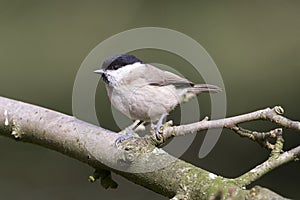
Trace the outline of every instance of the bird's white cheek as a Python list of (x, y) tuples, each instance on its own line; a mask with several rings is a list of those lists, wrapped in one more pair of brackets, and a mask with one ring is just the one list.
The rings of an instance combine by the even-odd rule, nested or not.
[(106, 82), (108, 85), (108, 87), (117, 87), (119, 84), (118, 80), (113, 76), (112, 76), (108, 74), (107, 73), (106, 79), (107, 81)]

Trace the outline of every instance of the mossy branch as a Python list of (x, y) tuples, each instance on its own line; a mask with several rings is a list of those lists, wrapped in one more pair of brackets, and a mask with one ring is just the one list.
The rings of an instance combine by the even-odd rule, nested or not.
[[(115, 148), (114, 143), (119, 134), (85, 122), (70, 116), (44, 108), (13, 100), (2, 97), (0, 97), (0, 134), (19, 141), (31, 143), (55, 150), (66, 155), (88, 164), (96, 170), (89, 180), (94, 181), (98, 178), (102, 178), (101, 182), (104, 187), (109, 188), (114, 188), (118, 185), (111, 179), (110, 170), (124, 177), (133, 182), (172, 199), (250, 199), (260, 199), (265, 194), (271, 194), (271, 197), (279, 199), (285, 199), (267, 189), (245, 190), (243, 187), (270, 170), (264, 170), (264, 165), (256, 167), (258, 173), (260, 169), (260, 176), (255, 176), (251, 171), (242, 176), (235, 179), (230, 179), (219, 176), (178, 159), (155, 147), (148, 139), (140, 138), (136, 138), (125, 140), (122, 144), (123, 149), (119, 149)], [(299, 157), (300, 146), (287, 152), (282, 153), (282, 148), (283, 140), (278, 135), (277, 140), (272, 149), (271, 157), (266, 162), (274, 168)], [(290, 128), (298, 126), (298, 123), (287, 121), (279, 115), (271, 119), (276, 122), (281, 121)], [(175, 130), (179, 132), (189, 126), (186, 124), (184, 128), (176, 127)], [(173, 132), (174, 128), (169, 127), (168, 131)], [(221, 121), (215, 120), (218, 125)], [(213, 121), (208, 122), (211, 125)], [(206, 126), (208, 129), (212, 126)], [(223, 126), (227, 124), (223, 122)]]

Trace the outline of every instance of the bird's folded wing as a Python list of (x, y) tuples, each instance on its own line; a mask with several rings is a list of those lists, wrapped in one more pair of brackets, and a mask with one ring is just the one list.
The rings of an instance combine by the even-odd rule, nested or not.
[[(167, 71), (161, 70), (149, 64), (144, 67), (146, 68), (151, 68), (151, 70), (147, 69), (145, 69), (145, 73), (143, 73), (143, 78), (145, 78), (146, 82), (150, 85), (160, 86), (173, 85), (176, 87), (191, 87), (195, 84), (194, 83), (177, 75)], [(151, 74), (148, 73), (151, 72)]]

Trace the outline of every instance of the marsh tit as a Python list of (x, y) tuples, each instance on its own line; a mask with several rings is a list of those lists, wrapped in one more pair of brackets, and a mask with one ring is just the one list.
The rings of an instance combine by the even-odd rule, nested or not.
[[(203, 92), (219, 92), (222, 90), (217, 86), (206, 84), (196, 84), (186, 79), (167, 71), (162, 70), (152, 65), (145, 63), (132, 55), (126, 54), (111, 56), (105, 60), (101, 68), (93, 72), (101, 74), (101, 79), (104, 81), (109, 98), (114, 107), (131, 119), (140, 121), (135, 128), (143, 122), (157, 122), (155, 130), (157, 139), (160, 139), (159, 129), (163, 122), (163, 120), (169, 112), (173, 110), (177, 105), (190, 99)], [(125, 135), (118, 138), (115, 143), (117, 145), (125, 139), (133, 136), (133, 129)]]

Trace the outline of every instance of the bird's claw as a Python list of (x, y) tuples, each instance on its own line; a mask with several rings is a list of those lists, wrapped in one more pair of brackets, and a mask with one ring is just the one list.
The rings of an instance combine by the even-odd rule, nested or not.
[(157, 140), (161, 140), (162, 136), (161, 135), (161, 129), (163, 125), (163, 123), (165, 119), (168, 114), (166, 113), (162, 114), (162, 115), (159, 120), (155, 126), (155, 135)]
[(115, 147), (117, 148), (120, 143), (129, 138), (135, 137), (139, 137), (137, 135), (133, 134), (133, 130), (131, 130), (126, 133), (126, 134), (119, 137), (115, 140)]
[(161, 133), (162, 125), (156, 125), (155, 128), (155, 135), (157, 140), (161, 140)]

